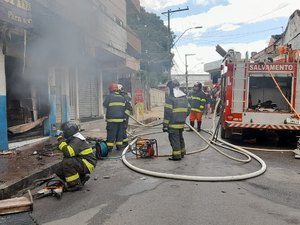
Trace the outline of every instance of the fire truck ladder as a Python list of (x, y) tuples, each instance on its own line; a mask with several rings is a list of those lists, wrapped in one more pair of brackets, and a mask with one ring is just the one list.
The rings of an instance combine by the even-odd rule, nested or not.
[(237, 64), (235, 68), (234, 76), (233, 77), (233, 81), (232, 105), (232, 112), (243, 112), (246, 105), (247, 100), (246, 99), (247, 91), (245, 87), (245, 85), (247, 82), (247, 77), (245, 73), (245, 70), (244, 63), (242, 67), (241, 64)]

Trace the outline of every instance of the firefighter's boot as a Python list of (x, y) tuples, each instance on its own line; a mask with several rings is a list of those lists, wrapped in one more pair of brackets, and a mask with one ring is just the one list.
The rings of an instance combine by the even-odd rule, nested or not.
[(91, 177), (87, 174), (82, 174), (84, 175), (80, 175), (80, 180), (82, 185), (84, 185), (90, 178)]
[(200, 121), (201, 122), (197, 122), (197, 131), (200, 132), (201, 130), (201, 126), (202, 122)]
[(67, 192), (73, 192), (81, 190), (83, 187), (83, 185), (80, 181), (79, 183), (72, 186), (68, 186), (66, 189)]
[[(195, 122), (194, 121), (190, 121), (190, 126), (194, 127)], [(193, 131), (190, 127), (189, 130), (186, 131), (191, 132)]]

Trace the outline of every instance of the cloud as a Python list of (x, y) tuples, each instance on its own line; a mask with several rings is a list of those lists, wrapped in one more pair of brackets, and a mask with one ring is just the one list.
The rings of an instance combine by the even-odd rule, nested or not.
[(194, 0), (194, 3), (198, 5), (202, 5), (205, 6), (211, 4), (215, 4), (216, 2), (216, 0)]
[(158, 11), (164, 9), (168, 7), (184, 4), (188, 2), (188, 0), (140, 0), (141, 6), (145, 7), (148, 10), (153, 11)]
[(222, 31), (232, 31), (237, 29), (240, 28), (240, 25), (230, 24), (222, 24), (224, 25), (220, 25), (222, 26), (218, 28), (215, 30)]
[[(188, 72), (191, 74), (204, 73), (203, 65), (206, 63), (218, 60), (223, 58), (215, 51), (215, 46), (201, 46), (194, 44), (188, 44), (186, 45), (180, 46), (173, 50), (175, 54), (174, 59), (175, 64), (172, 70), (172, 74), (181, 74), (185, 73), (185, 54), (195, 54), (194, 56), (190, 56), (186, 59), (188, 59)], [(258, 40), (253, 42), (247, 43), (231, 43), (220, 46), (226, 50), (233, 49), (236, 51), (241, 52), (243, 58), (245, 58), (246, 52), (250, 53), (256, 51), (260, 51), (266, 47), (268, 40)]]
[(187, 28), (193, 26), (197, 26), (202, 25), (206, 29), (220, 27), (225, 24), (249, 24), (264, 21), (271, 19), (282, 18), (282, 17), (287, 18), (293, 13), (295, 9), (299, 8), (298, 2), (294, 0), (287, 0), (283, 2), (282, 0), (263, 0), (265, 1), (257, 0), (246, 1), (236, 0), (229, 0), (227, 5), (218, 5), (211, 8), (206, 12), (194, 15), (183, 17), (172, 18), (171, 25), (172, 31), (177, 32), (183, 32)]

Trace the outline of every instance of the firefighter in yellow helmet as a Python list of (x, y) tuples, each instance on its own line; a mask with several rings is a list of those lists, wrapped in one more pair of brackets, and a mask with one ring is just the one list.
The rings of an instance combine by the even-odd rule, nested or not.
[(110, 94), (106, 97), (103, 103), (103, 105), (106, 109), (106, 120), (107, 124), (106, 128), (107, 132), (107, 138), (106, 143), (108, 148), (108, 152), (112, 150), (114, 146), (115, 143), (116, 145), (117, 150), (122, 150), (123, 146), (123, 127), (125, 119), (125, 101), (124, 97), (120, 94), (117, 83), (112, 83), (109, 87)]
[(168, 132), (169, 138), (170, 143), (172, 148), (172, 157), (168, 159), (176, 161), (182, 159), (186, 153), (185, 144), (183, 136), (183, 132), (186, 119), (190, 112), (188, 101), (186, 95), (179, 89), (180, 83), (176, 80), (172, 80), (167, 83), (166, 97), (164, 111), (163, 131)]
[(95, 154), (93, 150), (89, 145), (84, 136), (80, 132), (79, 134), (79, 129), (76, 123), (72, 121), (68, 121), (61, 125), (62, 132), (57, 139), (60, 151), (62, 151), (64, 156), (62, 161), (59, 165), (56, 171), (57, 176), (59, 177), (67, 183), (66, 191), (75, 191), (80, 190), (85, 183), (89, 178), (88, 174), (92, 173), (96, 165), (97, 161)]

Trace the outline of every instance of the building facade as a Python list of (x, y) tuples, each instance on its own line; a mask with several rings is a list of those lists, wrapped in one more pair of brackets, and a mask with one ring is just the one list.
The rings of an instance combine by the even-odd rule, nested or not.
[(8, 146), (8, 141), (20, 137), (25, 133), (30, 136), (53, 135), (60, 124), (71, 119), (79, 121), (103, 117), (104, 111), (102, 104), (109, 83), (118, 82), (123, 76), (134, 80), (134, 75), (139, 69), (139, 61), (134, 51), (139, 52), (140, 42), (128, 28), (126, 22), (128, 4), (134, 6), (135, 10), (139, 10), (139, 1), (135, 0), (130, 1), (122, 0), (95, 0), (91, 1), (77, 0), (30, 0), (10, 1), (0, 0), (0, 26), (2, 51), (0, 55), (0, 132), (3, 138), (0, 142), (0, 150), (6, 150)]

